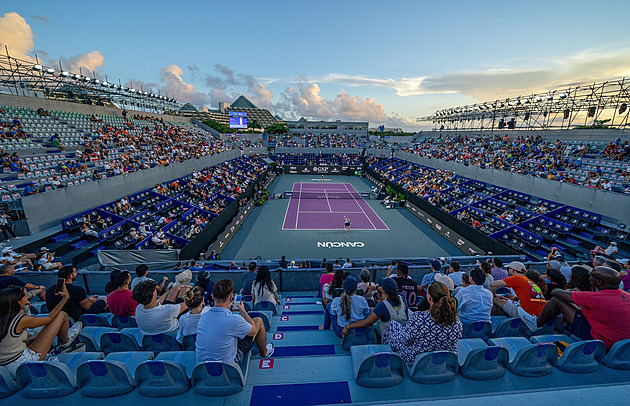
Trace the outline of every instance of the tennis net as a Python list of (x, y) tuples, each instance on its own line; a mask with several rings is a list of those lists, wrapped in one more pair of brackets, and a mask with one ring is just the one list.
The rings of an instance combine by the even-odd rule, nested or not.
[(319, 191), (315, 192), (311, 191), (287, 191), (283, 193), (285, 198), (310, 199), (356, 199), (369, 198), (369, 193), (349, 192), (341, 192), (329, 191), (331, 192)]

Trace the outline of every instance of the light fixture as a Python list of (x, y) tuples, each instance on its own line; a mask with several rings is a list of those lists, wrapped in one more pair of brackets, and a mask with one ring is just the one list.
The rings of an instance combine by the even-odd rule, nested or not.
[(109, 83), (105, 81), (100, 84), (104, 87), (106, 87), (110, 84)]
[(33, 66), (32, 69), (32, 70), (36, 71), (40, 71), (42, 70), (42, 66), (38, 64), (37, 64)]
[(560, 100), (561, 99), (562, 99), (566, 98), (566, 94), (563, 92), (559, 93)]
[(546, 95), (546, 100), (550, 101), (551, 100), (553, 99), (553, 96), (549, 94)]
[(100, 80), (96, 79), (94, 81), (95, 85), (96, 83), (97, 85), (101, 83)]
[(75, 74), (71, 77), (76, 80), (80, 80), (81, 78), (82, 77), (78, 74)]
[(536, 102), (541, 102), (542, 100), (543, 99), (539, 96), (536, 96), (535, 99)]
[(134, 88), (132, 88), (128, 90), (132, 93), (135, 93), (136, 91), (136, 89)]
[(69, 75), (69, 73), (65, 71), (63, 71), (59, 74), (63, 77), (68, 77)]
[(46, 73), (50, 74), (54, 74), (55, 70), (51, 68), (47, 68), (46, 71)]
[(530, 102), (531, 101), (527, 98), (525, 98), (524, 101), (525, 104), (529, 104)]

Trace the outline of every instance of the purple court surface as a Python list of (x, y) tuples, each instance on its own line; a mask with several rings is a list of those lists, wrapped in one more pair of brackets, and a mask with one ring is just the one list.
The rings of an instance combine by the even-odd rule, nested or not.
[(282, 230), (344, 230), (344, 215), (351, 220), (351, 230), (390, 230), (387, 226), (350, 183), (331, 183), (327, 184), (315, 183), (294, 183), (293, 188), (294, 196), (290, 198), (283, 224)]

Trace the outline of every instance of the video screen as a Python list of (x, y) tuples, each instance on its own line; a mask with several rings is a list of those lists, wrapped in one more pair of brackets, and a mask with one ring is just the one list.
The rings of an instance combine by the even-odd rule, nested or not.
[(247, 129), (247, 113), (243, 112), (235, 112), (231, 111), (228, 113), (229, 117), (229, 127), (233, 129)]

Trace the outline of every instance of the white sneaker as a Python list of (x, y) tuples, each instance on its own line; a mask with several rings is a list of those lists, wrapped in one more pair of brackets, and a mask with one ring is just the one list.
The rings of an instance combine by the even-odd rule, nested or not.
[(68, 331), (68, 341), (64, 344), (60, 345), (60, 349), (64, 350), (71, 346), (74, 341), (79, 334), (82, 328), (82, 322), (78, 321), (77, 323), (76, 321)]
[(271, 358), (275, 350), (275, 347), (273, 343), (268, 343), (266, 346), (266, 355), (263, 357), (265, 358)]

